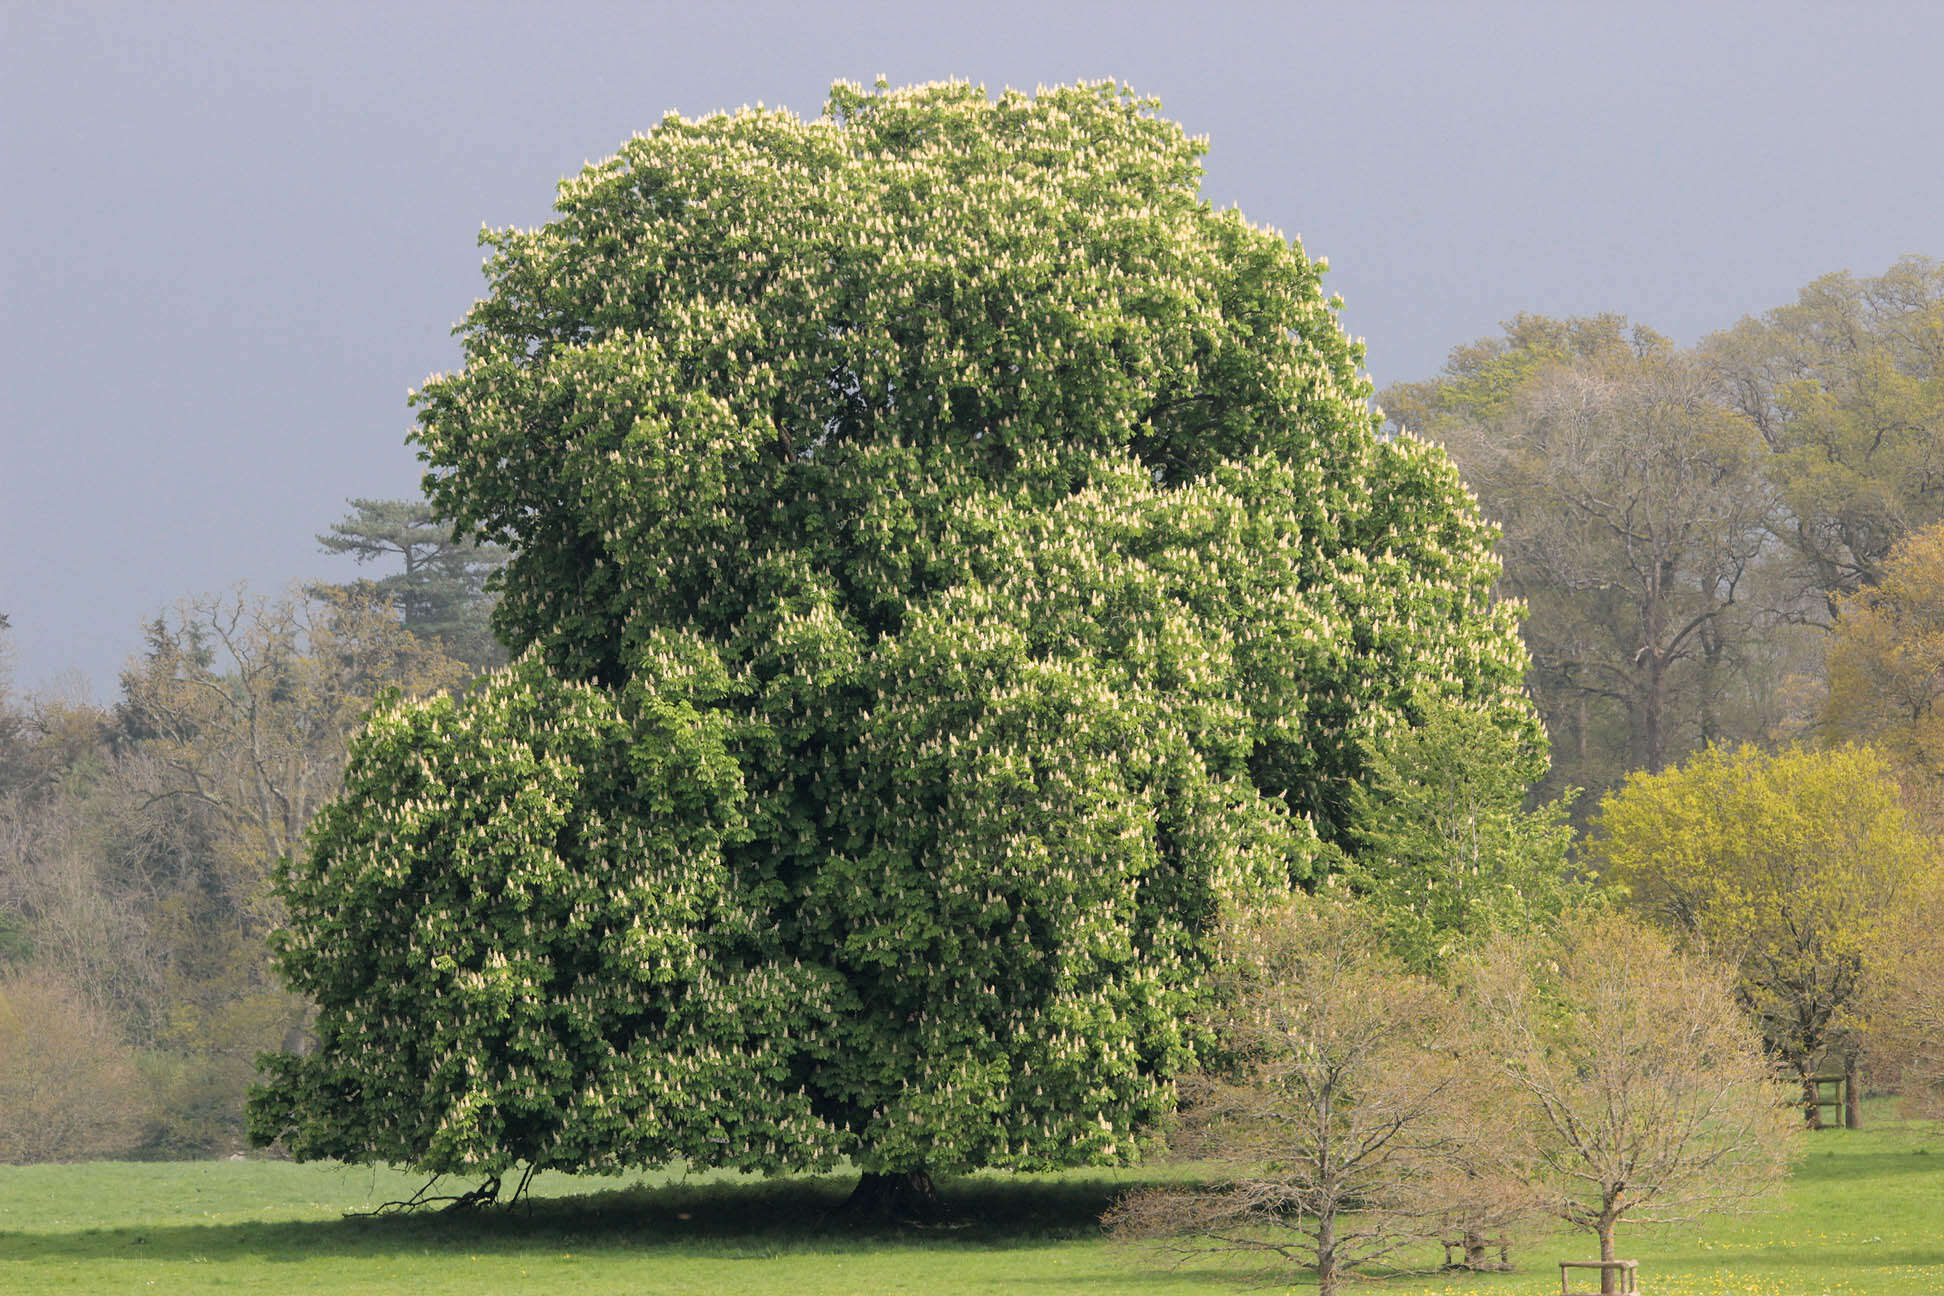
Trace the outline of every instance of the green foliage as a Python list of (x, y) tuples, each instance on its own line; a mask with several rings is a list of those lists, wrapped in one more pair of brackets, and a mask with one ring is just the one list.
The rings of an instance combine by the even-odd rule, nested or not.
[(1502, 334), (1454, 347), (1440, 376), (1422, 382), (1394, 384), (1382, 394), (1387, 415), (1401, 426), (1425, 429), (1454, 422), (1482, 423), (1510, 414), (1526, 385), (1551, 368), (1583, 363), (1612, 364), (1667, 348), (1668, 340), (1653, 330), (1614, 313), (1559, 319), (1523, 312), (1503, 324)]
[(1367, 780), (1353, 791), (1349, 857), (1340, 876), (1364, 898), (1389, 946), (1414, 970), (1440, 972), (1459, 951), (1494, 935), (1551, 929), (1565, 915), (1597, 904), (1597, 893), (1570, 878), (1567, 855), (1573, 841), (1565, 797), (1528, 810), (1524, 804), (1531, 786), (1545, 776), (1547, 761), (1543, 732), (1510, 730), (1489, 714), (1449, 704), (1434, 704), (1418, 725), (1393, 731), (1375, 746)]
[(179, 1049), (146, 1051), (135, 1059), (135, 1069), (149, 1098), (148, 1110), (134, 1154), (142, 1160), (169, 1161), (220, 1157), (234, 1152), (240, 1144), (240, 1096), (248, 1089), (251, 1068), (246, 1057), (214, 1055), (199, 1047), (202, 1041), (178, 1035)]
[(282, 1106), (257, 1101), (251, 1131), (262, 1142), (281, 1135), (296, 1156), (413, 1162), (428, 1170), (496, 1173), (517, 1161), (587, 1169), (671, 1159), (755, 1167), (785, 1147), (799, 1164), (829, 1159), (835, 1141), (792, 1079), (788, 1041), (810, 1042), (829, 1015), (829, 974), (751, 956), (766, 941), (750, 897), (721, 864), (723, 838), (747, 835), (739, 773), (724, 752), (722, 718), (669, 698), (677, 688), (721, 686), (699, 669), (661, 695), (617, 701), (601, 688), (561, 682), (527, 659), (462, 701), (400, 702), (378, 710), (353, 746), (345, 794), (319, 814), (306, 865), (285, 867), (279, 890), (300, 921), (276, 942), (291, 985), (317, 1003), (316, 1055), (273, 1059), (268, 1079)]
[(1870, 970), (1892, 951), (1890, 940), (1900, 909), (1935, 889), (1939, 877), (1934, 847), (1908, 820), (1893, 769), (1882, 754), (1869, 748), (1847, 746), (1821, 752), (1793, 747), (1771, 754), (1752, 747), (1707, 750), (1663, 774), (1638, 773), (1602, 804), (1588, 854), (1596, 869), (1688, 945), (1736, 966), (1739, 994), (1754, 1013), (1772, 1049), (1805, 1072), (1839, 1031), (1855, 1023)]
[(1800, 561), (1810, 584), (1831, 599), (1877, 582), (1893, 546), (1914, 530), (1944, 519), (1944, 484), (1935, 467), (1944, 441), (1944, 262), (1911, 255), (1872, 279), (1839, 271), (1805, 285), (1796, 301), (1706, 340), (1704, 349), (1735, 404), (1759, 426), (1774, 455), (1770, 470), (1787, 506), (1787, 522), (1778, 530)]
[(14, 912), (0, 910), (0, 964), (26, 962), (34, 951), (29, 922), (25, 916)]
[(1109, 85), (1000, 96), (953, 83), (896, 91), (838, 86), (821, 121), (765, 110), (665, 122), (562, 186), (552, 223), (488, 235), (490, 292), (463, 325), (466, 367), (418, 393), (428, 498), (465, 533), (512, 548), (494, 624), (521, 659), (467, 700), (388, 708), (354, 751), (345, 797), (321, 821), (310, 859), (284, 875), (292, 919), (283, 966), (320, 1004), (318, 1054), (274, 1061), (254, 1129), (310, 1155), (485, 1168), (519, 1158), (561, 1167), (665, 1160), (783, 1169), (847, 1154), (869, 1172), (1131, 1160), (1194, 1047), (1184, 1025), (1220, 906), (1310, 881), (1345, 824), (1366, 741), (1440, 694), (1525, 723), (1513, 611), (1492, 606), (1490, 538), (1444, 457), (1414, 439), (1379, 440), (1358, 363), (1302, 250), (1199, 197), (1201, 144)]

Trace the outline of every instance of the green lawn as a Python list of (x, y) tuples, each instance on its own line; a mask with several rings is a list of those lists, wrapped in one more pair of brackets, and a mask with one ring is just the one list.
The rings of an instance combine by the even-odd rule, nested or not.
[[(1085, 1174), (1024, 1179), (982, 1175), (944, 1185), (962, 1221), (948, 1227), (858, 1237), (822, 1219), (849, 1187), (843, 1179), (736, 1182), (665, 1175), (603, 1180), (542, 1178), (533, 1210), (348, 1220), (342, 1214), (411, 1194), (421, 1181), (381, 1170), (252, 1162), (0, 1167), (0, 1292), (101, 1291), (339, 1292), (754, 1293), (871, 1293), (1220, 1291), (1236, 1289), (1218, 1269), (1156, 1270), (1099, 1240), (1095, 1217), (1136, 1175)], [(1944, 1291), (1944, 1125), (1886, 1124), (1870, 1131), (1816, 1133), (1782, 1212), (1688, 1228), (1622, 1234), (1622, 1254), (1639, 1259), (1648, 1296), (1933, 1296)], [(1516, 1274), (1402, 1279), (1361, 1290), (1405, 1296), (1558, 1292), (1557, 1259), (1586, 1257), (1583, 1241), (1559, 1239), (1516, 1252)]]

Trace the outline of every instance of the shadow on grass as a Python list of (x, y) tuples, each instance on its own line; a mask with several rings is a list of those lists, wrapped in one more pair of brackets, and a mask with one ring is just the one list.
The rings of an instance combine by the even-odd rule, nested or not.
[(583, 1252), (667, 1249), (714, 1259), (764, 1259), (787, 1253), (846, 1251), (889, 1244), (993, 1249), (1099, 1236), (1101, 1212), (1136, 1184), (1118, 1178), (1067, 1178), (1039, 1183), (977, 1177), (941, 1180), (940, 1188), (952, 1218), (940, 1225), (859, 1227), (846, 1221), (838, 1211), (856, 1181), (835, 1176), (746, 1183), (671, 1184), (531, 1199), (511, 1208), (296, 1221), (175, 1224), (94, 1228), (65, 1233), (0, 1233), (0, 1259), (34, 1261), (255, 1259), (275, 1263), (408, 1253), (461, 1256), (520, 1252), (536, 1248)]

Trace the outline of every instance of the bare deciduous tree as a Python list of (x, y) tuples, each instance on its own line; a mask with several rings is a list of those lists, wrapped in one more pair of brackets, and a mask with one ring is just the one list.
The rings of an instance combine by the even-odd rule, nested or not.
[[(1601, 1260), (1615, 1260), (1615, 1229), (1620, 1222), (1663, 1223), (1745, 1208), (1779, 1187), (1786, 1177), (1798, 1122), (1787, 1086), (1780, 1082), (1757, 1033), (1735, 1002), (1732, 972), (1679, 953), (1660, 935), (1616, 917), (1602, 917), (1569, 928), (1552, 943), (1504, 942), (1475, 958), (1464, 977), (1473, 1012), (1473, 1055), (1489, 1060), (1501, 1089), (1506, 1162), (1551, 1214), (1598, 1237)], [(1601, 1289), (1612, 1292), (1614, 1273), (1608, 1270)]]
[(38, 799), (17, 795), (0, 798), (0, 914), (19, 914), (28, 933), (33, 961), (86, 1000), (91, 1008), (128, 1021), (136, 1035), (160, 1013), (161, 966), (138, 896), (110, 876), (103, 866), (100, 825), (89, 821), (98, 804), (62, 794)]
[(1688, 741), (1720, 738), (1705, 718), (1693, 735), (1676, 736), (1676, 693), (1692, 688), (1697, 712), (1706, 712), (1710, 656), (1746, 593), (1746, 578), (1765, 546), (1771, 499), (1760, 473), (1762, 445), (1751, 427), (1714, 406), (1697, 368), (1671, 353), (1649, 351), (1620, 365), (1563, 367), (1530, 383), (1501, 426), (1465, 444), (1483, 482), (1522, 503), (1505, 524), (1508, 571), (1533, 583), (1520, 591), (1535, 601), (1529, 637), (1537, 663), (1562, 681), (1564, 690), (1606, 698), (1623, 707), (1631, 720), (1631, 764), (1657, 770)]
[(1560, 321), (1523, 315), (1507, 323), (1505, 335), (1456, 349), (1439, 379), (1388, 390), (1383, 403), (1399, 422), (1445, 445), (1488, 516), (1502, 525), (1503, 590), (1524, 599), (1530, 611), (1522, 629), (1534, 662), (1528, 677), (1554, 743), (1553, 788), (1579, 784), (1600, 792), (1633, 768), (1657, 769), (1704, 743), (1761, 737), (1797, 716), (1779, 704), (1813, 637), (1787, 624), (1805, 613), (1798, 590), (1776, 584), (1775, 491), (1764, 472), (1769, 455), (1755, 422), (1721, 402), (1715, 371), (1652, 331), (1610, 316)]
[(176, 801), (192, 804), (215, 819), (230, 850), (235, 905), (246, 914), (269, 902), (263, 879), (273, 861), (296, 853), (313, 812), (338, 789), (346, 741), (361, 725), (373, 698), (387, 686), (415, 696), (462, 681), (466, 669), (408, 632), (389, 605), (371, 593), (274, 600), (239, 593), (185, 600), (171, 617), (158, 618), (149, 628), (149, 650), (140, 664), (123, 675), (122, 723), (139, 739), (136, 779), (145, 781), (151, 802)]
[(1203, 1021), (1219, 1043), (1227, 1065), (1187, 1078), (1176, 1153), (1220, 1168), (1221, 1181), (1200, 1189), (1156, 1188), (1133, 1194), (1109, 1212), (1109, 1227), (1120, 1240), (1147, 1240), (1178, 1256), (1220, 1252), (1264, 1255), (1312, 1269), (1324, 1296), (1334, 1293), (1358, 1265), (1393, 1258), (1403, 1247), (1463, 1227), (1502, 1228), (1514, 1200), (1475, 1159), (1481, 1145), (1476, 1077), (1453, 1047), (1451, 999), (1437, 984), (1409, 973), (1381, 950), (1369, 922), (1358, 910), (1333, 902), (1300, 900), (1234, 923), (1222, 935), (1217, 1005)]

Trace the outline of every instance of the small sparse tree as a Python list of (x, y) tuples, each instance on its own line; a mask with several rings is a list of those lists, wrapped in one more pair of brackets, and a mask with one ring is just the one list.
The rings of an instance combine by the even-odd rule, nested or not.
[(1497, 1175), (1479, 1172), (1480, 1109), (1474, 1073), (1455, 1049), (1450, 998), (1437, 984), (1408, 972), (1387, 952), (1365, 913), (1340, 901), (1296, 900), (1230, 924), (1221, 935), (1216, 1005), (1202, 1019), (1224, 1064), (1183, 1078), (1184, 1107), (1174, 1149), (1222, 1169), (1222, 1180), (1204, 1189), (1147, 1189), (1121, 1201), (1107, 1219), (1120, 1240), (1150, 1240), (1177, 1254), (1224, 1252), (1270, 1256), (1311, 1269), (1324, 1296), (1334, 1293), (1359, 1265), (1392, 1257), (1404, 1246), (1438, 1236), (1454, 1217), (1503, 1224), (1510, 1199)]
[[(1464, 977), (1475, 1031), (1472, 1055), (1487, 1061), (1501, 1089), (1498, 1101), (1506, 1162), (1550, 1214), (1597, 1237), (1602, 1262), (1616, 1259), (1615, 1231), (1619, 1222), (1664, 1223), (1743, 1208), (1778, 1187), (1787, 1175), (1795, 1123), (1786, 1087), (1778, 1082), (1760, 1039), (1735, 1002), (1733, 972), (1679, 952), (1658, 934), (1614, 916), (1602, 916), (1570, 928), (1553, 941), (1497, 942), (1471, 962)], [(1602, 1292), (1614, 1291), (1614, 1272), (1604, 1273)]]

